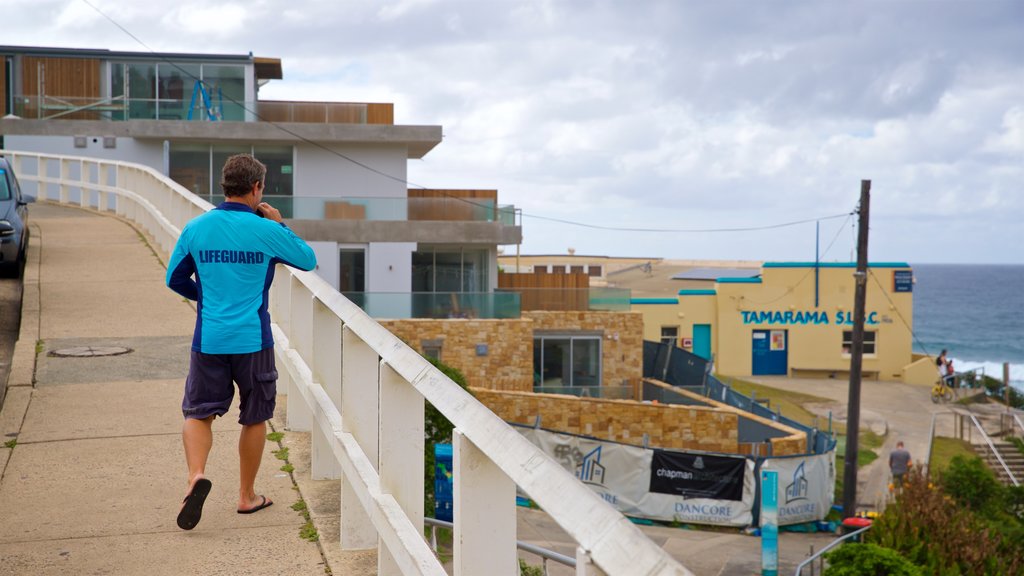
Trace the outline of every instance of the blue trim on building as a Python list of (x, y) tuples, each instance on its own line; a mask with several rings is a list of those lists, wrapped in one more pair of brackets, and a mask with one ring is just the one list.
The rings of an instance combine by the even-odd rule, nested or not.
[(716, 290), (706, 289), (682, 289), (678, 291), (678, 295), (683, 296), (713, 296), (717, 294)]
[[(811, 268), (815, 267), (815, 262), (765, 262), (762, 268)], [(868, 262), (868, 268), (910, 268), (910, 264), (903, 262)], [(816, 265), (821, 268), (856, 268), (857, 264), (854, 262), (821, 262)]]
[(630, 305), (665, 305), (670, 304), (674, 305), (679, 303), (677, 299), (661, 298), (634, 298), (630, 299)]
[(745, 283), (758, 284), (762, 283), (762, 279), (759, 277), (754, 278), (719, 278), (715, 281), (721, 283)]

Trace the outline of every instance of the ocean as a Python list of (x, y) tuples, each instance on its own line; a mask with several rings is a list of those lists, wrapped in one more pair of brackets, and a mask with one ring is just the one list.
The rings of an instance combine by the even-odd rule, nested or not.
[(1024, 265), (919, 264), (913, 266), (915, 281), (913, 288), (914, 312), (913, 322), (915, 335), (914, 351), (935, 356), (945, 347), (957, 371), (982, 368), (987, 375), (1002, 379), (1002, 363), (1011, 363), (1011, 385), (1024, 392)]

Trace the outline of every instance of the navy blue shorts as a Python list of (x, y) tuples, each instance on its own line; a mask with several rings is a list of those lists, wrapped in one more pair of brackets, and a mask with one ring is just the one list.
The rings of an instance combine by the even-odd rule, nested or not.
[(241, 354), (206, 354), (192, 350), (189, 373), (186, 381), (182, 409), (185, 418), (204, 419), (213, 416), (222, 416), (229, 411), (234, 396), (235, 382), (238, 387), (240, 399), (240, 410), (239, 423), (243, 425), (257, 424), (270, 419), (273, 415), (276, 404), (276, 383), (278, 376), (276, 369), (273, 348), (267, 348), (257, 352)]

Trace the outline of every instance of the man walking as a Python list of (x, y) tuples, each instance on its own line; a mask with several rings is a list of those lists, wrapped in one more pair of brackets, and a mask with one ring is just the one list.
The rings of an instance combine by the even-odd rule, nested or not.
[(317, 265), (313, 250), (284, 224), (279, 211), (262, 200), (267, 167), (249, 154), (231, 156), (223, 167), (221, 185), (226, 201), (190, 222), (184, 227), (169, 261), (166, 285), (182, 296), (197, 302), (197, 317), (182, 407), (185, 420), (182, 434), (188, 473), (188, 489), (177, 519), (178, 527), (188, 531), (199, 523), (203, 506), (213, 484), (204, 474), (213, 439), (212, 420), (229, 412), (237, 383), (240, 399), (240, 424), (239, 453), (240, 481), (237, 513), (249, 514), (270, 506), (272, 501), (256, 493), (254, 485), (266, 439), (266, 421), (272, 417), (276, 402), (276, 372), (267, 296), (277, 262), (310, 271)]
[(896, 445), (896, 449), (890, 453), (889, 464), (893, 479), (893, 485), (897, 491), (901, 490), (904, 477), (912, 465), (911, 455), (904, 447), (903, 441), (898, 441)]

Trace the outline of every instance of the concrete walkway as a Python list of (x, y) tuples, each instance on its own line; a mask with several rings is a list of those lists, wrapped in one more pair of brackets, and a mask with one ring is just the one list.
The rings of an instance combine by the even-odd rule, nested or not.
[[(39, 202), (31, 207), (33, 233), (25, 279), (21, 330), (13, 358), (7, 398), (0, 416), (0, 434), (8, 444), (0, 450), (0, 575), (89, 574), (268, 574), (324, 574), (325, 565), (319, 544), (300, 539), (304, 519), (289, 507), (297, 500), (292, 480), (270, 452), (278, 446), (268, 443), (256, 488), (275, 501), (275, 505), (254, 515), (235, 513), (238, 486), (236, 413), (217, 421), (208, 475), (215, 482), (200, 525), (189, 533), (176, 528), (175, 520), (187, 481), (180, 432), (182, 420), (180, 403), (195, 315), (193, 306), (163, 287), (164, 265), (132, 227), (115, 218)], [(126, 347), (132, 351), (118, 356), (58, 357), (51, 354), (84, 349), (100, 352)]]

